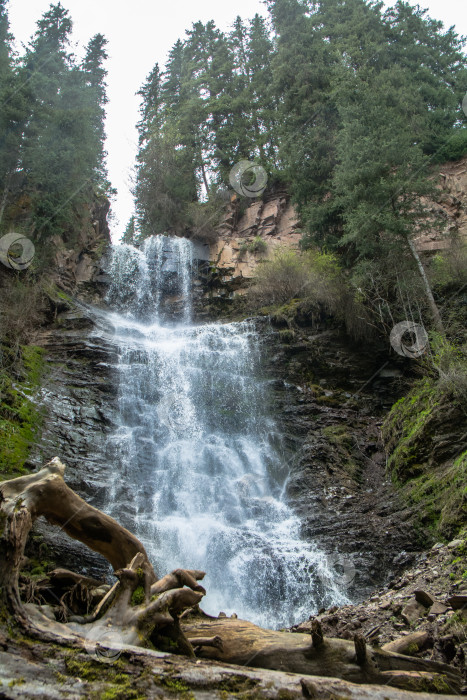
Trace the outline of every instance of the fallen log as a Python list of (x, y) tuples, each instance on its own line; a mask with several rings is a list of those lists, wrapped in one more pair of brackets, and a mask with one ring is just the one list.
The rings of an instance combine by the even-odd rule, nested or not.
[[(317, 628), (312, 628), (312, 635), (276, 631), (263, 629), (247, 621), (225, 617), (213, 618), (202, 613), (182, 617), (181, 628), (194, 646), (196, 639), (217, 636), (222, 639), (222, 649), (203, 646), (198, 653), (200, 658), (213, 659), (227, 663), (313, 675), (336, 677), (354, 683), (393, 684), (403, 688), (403, 678), (406, 673), (408, 689), (422, 689), (436, 692), (439, 685), (448, 688), (447, 692), (459, 692), (461, 684), (460, 674), (452, 667), (446, 664), (407, 656), (387, 651), (377, 647), (367, 647), (364, 640), (357, 635), (353, 641), (322, 637)], [(421, 673), (420, 688), (415, 688), (413, 678)]]

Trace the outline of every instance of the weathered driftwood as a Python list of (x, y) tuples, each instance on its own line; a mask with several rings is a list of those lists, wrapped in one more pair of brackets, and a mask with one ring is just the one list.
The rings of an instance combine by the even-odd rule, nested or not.
[[(194, 656), (194, 647), (200, 656), (230, 663), (316, 676), (337, 677), (349, 682), (391, 684), (412, 689), (437, 689), (442, 681), (446, 690), (459, 691), (459, 676), (450, 666), (367, 647), (364, 639), (357, 636), (354, 641), (325, 638), (319, 624), (314, 625), (311, 636), (262, 629), (246, 621), (224, 617), (210, 618), (199, 611), (198, 605), (206, 590), (197, 582), (205, 576), (203, 571), (178, 569), (158, 580), (144, 548), (137, 538), (111, 518), (86, 503), (66, 485), (63, 479), (65, 466), (56, 458), (37, 473), (0, 484), (0, 600), (15, 621), (32, 633), (52, 640), (106, 642), (114, 640), (119, 646), (151, 646), (173, 650), (188, 656)], [(67, 624), (57, 622), (41, 612), (41, 606), (24, 605), (18, 590), (18, 576), (28, 534), (35, 519), (41, 515), (106, 558), (113, 565), (118, 582), (105, 594), (91, 615), (72, 615)], [(80, 576), (60, 571), (54, 579), (69, 578), (72, 586), (80, 584)], [(181, 616), (184, 611), (193, 608), (193, 614)], [(417, 687), (416, 677), (422, 680)]]
[[(47, 638), (60, 637), (60, 628), (37, 618), (33, 623), (26, 613), (19, 594), (18, 581), (20, 567), (28, 535), (35, 519), (43, 515), (50, 523), (58, 525), (72, 537), (79, 540), (105, 557), (114, 568), (118, 581), (100, 603), (97, 610), (90, 619), (78, 618), (63, 631), (64, 636), (73, 631), (82, 637), (96, 639), (110, 628), (118, 628), (121, 642), (131, 644), (149, 644), (154, 631), (172, 627), (171, 636), (184, 652), (193, 655), (193, 650), (178, 627), (177, 616), (185, 609), (197, 604), (204, 594), (204, 589), (196, 582), (205, 572), (178, 570), (158, 581), (157, 577), (141, 542), (112, 518), (89, 505), (64, 483), (63, 476), (66, 467), (56, 457), (37, 473), (4, 482), (0, 486), (0, 589), (2, 602), (22, 626)], [(185, 584), (196, 589), (184, 588)]]
[[(167, 656), (154, 651), (133, 647), (123, 653), (119, 660), (119, 674), (127, 674), (131, 679), (132, 691), (142, 697), (152, 698), (189, 697), (198, 699), (229, 697), (248, 698), (300, 700), (307, 699), (334, 700), (338, 699), (353, 700), (432, 700), (439, 695), (401, 690), (387, 686), (353, 684), (336, 678), (314, 677), (268, 670), (240, 667), (216, 662), (199, 660), (195, 662), (181, 656)], [(38, 664), (42, 648), (47, 652), (47, 645), (35, 645), (34, 656), (29, 650), (22, 655), (0, 650), (0, 679), (2, 689), (15, 688), (19, 677), (22, 683), (13, 697), (36, 698), (55, 700), (59, 697), (71, 697), (75, 700), (119, 695), (125, 697), (124, 689), (113, 684), (109, 685), (107, 671), (112, 675), (113, 666), (101, 661), (101, 672), (98, 679), (89, 680), (81, 677), (78, 683), (75, 674), (67, 674), (63, 658), (69, 656), (68, 650), (62, 650), (55, 645), (52, 652), (47, 654), (46, 663)], [(74, 664), (89, 664), (89, 656), (85, 653), (74, 653)], [(457, 700), (458, 695), (442, 695), (447, 700)], [(176, 693), (172, 689), (178, 686), (182, 692)]]
[[(215, 618), (200, 613), (181, 619), (182, 628), (192, 645), (196, 645), (196, 638), (221, 637), (222, 648), (203, 646), (199, 652), (200, 658), (207, 658), (240, 665), (279, 670), (302, 674), (337, 677), (355, 683), (392, 684), (410, 689), (435, 691), (442, 686), (446, 692), (458, 692), (460, 687), (460, 677), (457, 671), (448, 665), (393, 653), (377, 648), (367, 646), (364, 639), (357, 635), (353, 641), (323, 637), (318, 627), (312, 629), (312, 635), (266, 630), (246, 621), (224, 617)], [(404, 676), (407, 682), (404, 687)]]

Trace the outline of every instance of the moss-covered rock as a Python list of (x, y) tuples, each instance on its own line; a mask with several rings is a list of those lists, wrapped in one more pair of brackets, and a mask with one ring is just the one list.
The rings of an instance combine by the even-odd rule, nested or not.
[(405, 497), (414, 510), (419, 525), (432, 531), (433, 536), (451, 538), (465, 525), (467, 518), (467, 455), (465, 438), (467, 427), (467, 414), (461, 401), (448, 392), (440, 392), (438, 382), (432, 378), (425, 378), (417, 383), (409, 394), (394, 405), (383, 425), (382, 432), (388, 455), (388, 469), (393, 480), (400, 486)]
[(24, 466), (29, 456), (29, 452), (38, 434), (43, 418), (43, 414), (36, 400), (36, 396), (45, 370), (44, 349), (34, 345), (28, 345), (21, 348), (21, 359), (15, 372), (4, 370), (0, 372), (0, 478), (10, 478), (25, 472)]

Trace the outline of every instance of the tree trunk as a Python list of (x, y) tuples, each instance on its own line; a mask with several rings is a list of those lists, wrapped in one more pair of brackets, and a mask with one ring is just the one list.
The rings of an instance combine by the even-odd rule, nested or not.
[(425, 288), (426, 297), (431, 310), (436, 329), (440, 333), (444, 336), (445, 334), (445, 330), (438, 307), (434, 299), (430, 284), (428, 279), (422, 262), (418, 252), (412, 239), (409, 236), (407, 239), (409, 247), (417, 265)]
[[(301, 674), (335, 677), (354, 683), (387, 684), (402, 687), (421, 690), (435, 690), (441, 675), (452, 692), (460, 692), (460, 675), (456, 670), (445, 664), (389, 652), (379, 648), (367, 648), (364, 639), (357, 635), (353, 642), (343, 639), (323, 638), (322, 630), (312, 630), (312, 635), (265, 630), (247, 621), (229, 618), (214, 618), (201, 614), (181, 618), (182, 629), (193, 646), (197, 647), (197, 639), (216, 638), (222, 640), (222, 645), (210, 644), (202, 647), (200, 657), (246, 666), (284, 671)], [(413, 678), (421, 674), (417, 689)], [(408, 680), (404, 686), (403, 680), (405, 676)]]
[[(142, 543), (112, 518), (89, 505), (65, 484), (63, 477), (65, 467), (56, 457), (39, 472), (0, 484), (0, 588), (2, 592), (2, 602), (17, 621), (28, 630), (49, 638), (54, 636), (68, 638), (70, 630), (86, 638), (96, 639), (96, 634), (101, 635), (110, 627), (119, 628), (119, 638), (123, 643), (144, 645), (149, 643), (155, 629), (172, 627), (186, 653), (194, 653), (178, 627), (177, 619), (180, 612), (198, 603), (206, 591), (196, 581), (204, 576), (204, 572), (177, 570), (158, 581)], [(20, 598), (18, 586), (19, 569), (28, 535), (34, 520), (42, 515), (52, 524), (59, 525), (68, 534), (104, 556), (112, 565), (119, 580), (103, 599), (91, 618), (78, 620), (67, 625), (49, 624), (46, 619), (36, 615), (33, 621), (29, 620)], [(189, 590), (185, 585), (190, 586), (197, 590)]]

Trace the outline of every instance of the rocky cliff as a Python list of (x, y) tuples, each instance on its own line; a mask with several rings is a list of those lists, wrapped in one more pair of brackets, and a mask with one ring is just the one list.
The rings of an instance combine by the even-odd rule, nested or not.
[[(271, 257), (276, 247), (297, 248), (302, 235), (297, 214), (288, 194), (284, 189), (264, 195), (263, 200), (246, 202), (234, 197), (218, 230), (218, 239), (210, 245), (210, 261), (217, 269), (224, 284), (229, 291), (240, 292), (246, 287), (259, 263)], [(423, 252), (434, 252), (446, 249), (451, 245), (453, 235), (462, 241), (467, 241), (467, 157), (455, 162), (451, 162), (435, 167), (433, 176), (440, 196), (429, 204), (433, 211), (440, 212), (445, 223), (441, 231), (437, 230), (416, 239), (417, 248)]]

